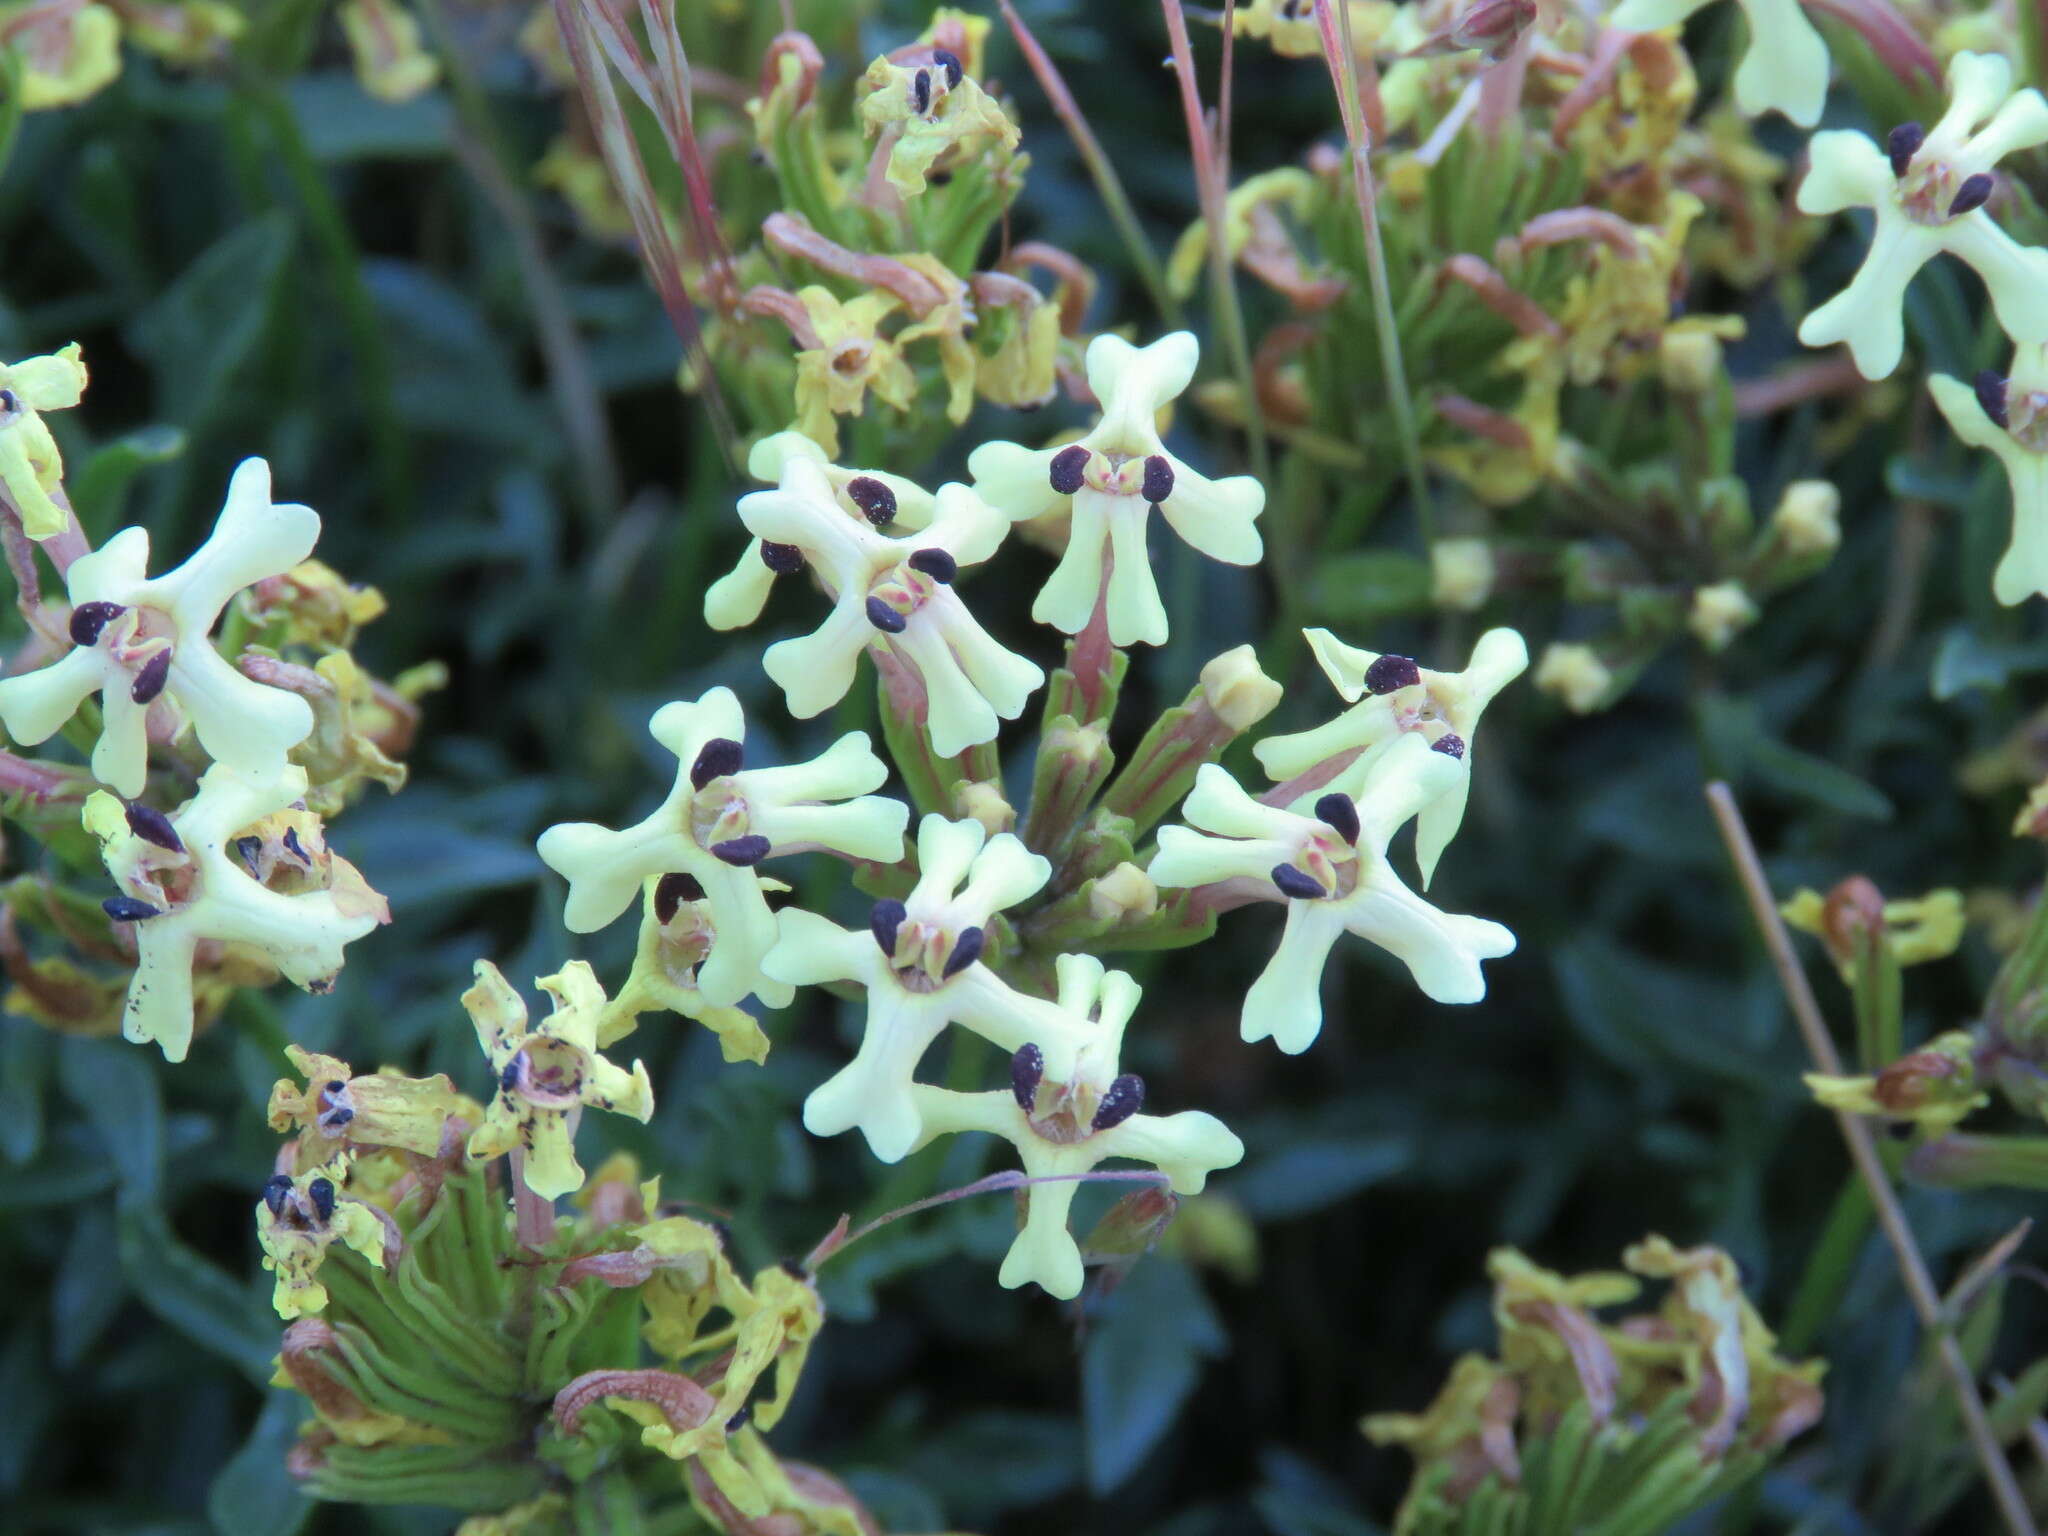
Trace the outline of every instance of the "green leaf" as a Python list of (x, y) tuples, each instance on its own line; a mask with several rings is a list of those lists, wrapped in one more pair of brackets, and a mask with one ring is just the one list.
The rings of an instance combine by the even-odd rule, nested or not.
[(44, 1094), (53, 1055), (53, 1038), (46, 1030), (28, 1020), (10, 1017), (0, 1021), (0, 1154), (17, 1167), (35, 1158), (42, 1145), (45, 1125)]
[(307, 1521), (313, 1507), (286, 1468), (286, 1456), (296, 1438), (305, 1403), (294, 1392), (273, 1390), (243, 1446), (216, 1475), (208, 1492), (207, 1509), (210, 1524), (223, 1536), (293, 1536)]
[(1433, 582), (1430, 564), (1419, 556), (1387, 551), (1363, 551), (1340, 555), (1317, 563), (1309, 572), (1306, 610), (1325, 620), (1351, 624), (1370, 623), (1424, 611), (1430, 606)]
[(209, 247), (132, 324), (132, 342), (156, 369), (160, 415), (190, 427), (206, 422), (268, 325), (274, 291), (297, 242), (291, 217), (275, 209), (236, 228)]
[(1935, 699), (1952, 699), (1971, 689), (2000, 690), (2015, 677), (2048, 670), (2048, 643), (2008, 644), (1987, 641), (1966, 623), (1947, 630), (1938, 646), (1931, 673), (1930, 686)]
[(274, 1315), (252, 1292), (173, 1234), (156, 1208), (121, 1210), (117, 1219), (119, 1261), (135, 1293), (159, 1318), (206, 1351), (223, 1357), (255, 1381), (268, 1380), (279, 1334)]
[(156, 1074), (145, 1050), (123, 1042), (73, 1037), (60, 1042), (59, 1074), (65, 1093), (91, 1123), (118, 1172), (124, 1205), (156, 1206), (162, 1195), (165, 1143), (162, 1100)]
[(1082, 1365), (1082, 1404), (1088, 1485), (1098, 1496), (1124, 1485), (1165, 1435), (1197, 1383), (1202, 1360), (1220, 1355), (1228, 1343), (1221, 1324), (1190, 1269), (1179, 1262), (1155, 1256), (1140, 1264), (1114, 1294), (1106, 1318), (1088, 1338)]
[(187, 449), (187, 435), (176, 427), (154, 426), (129, 433), (96, 449), (67, 479), (71, 502), (88, 529), (110, 529), (120, 522), (129, 484), (143, 469), (175, 459)]
[(1283, 1148), (1229, 1177), (1228, 1192), (1254, 1219), (1265, 1221), (1296, 1217), (1330, 1206), (1408, 1167), (1412, 1151), (1405, 1139), (1390, 1137), (1308, 1139)]
[(115, 1246), (114, 1218), (105, 1205), (82, 1208), (76, 1219), (52, 1288), (50, 1314), (52, 1354), (56, 1365), (68, 1371), (83, 1362), (119, 1308), (127, 1289), (120, 1267), (107, 1261)]
[(367, 94), (352, 71), (336, 70), (300, 76), (288, 83), (286, 95), (309, 152), (318, 161), (329, 164), (375, 158), (430, 159), (450, 151), (455, 108), (445, 92), (428, 92), (403, 102), (383, 101)]

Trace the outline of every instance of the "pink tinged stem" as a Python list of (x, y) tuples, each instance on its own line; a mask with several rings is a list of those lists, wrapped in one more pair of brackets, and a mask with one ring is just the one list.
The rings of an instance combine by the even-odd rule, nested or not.
[(555, 1215), (553, 1203), (532, 1191), (525, 1182), (525, 1148), (515, 1146), (510, 1153), (514, 1199), (516, 1237), (521, 1246), (532, 1249), (543, 1248), (554, 1236)]
[(1942, 70), (1930, 47), (1888, 0), (1803, 0), (1813, 10), (1838, 19), (1859, 33), (1870, 45), (1881, 61), (1906, 85), (1917, 89), (1939, 85)]

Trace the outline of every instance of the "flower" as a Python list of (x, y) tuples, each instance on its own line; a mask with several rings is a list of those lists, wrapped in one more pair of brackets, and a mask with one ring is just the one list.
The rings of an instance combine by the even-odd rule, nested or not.
[(1015, 992), (981, 961), (992, 916), (1036, 893), (1051, 875), (1050, 863), (1009, 833), (992, 837), (975, 821), (949, 821), (935, 814), (922, 819), (916, 840), (920, 879), (906, 899), (877, 901), (866, 933), (848, 932), (825, 918), (792, 907), (781, 914), (781, 937), (762, 964), (768, 975), (792, 985), (854, 980), (867, 989), (867, 1022), (856, 1058), (806, 1098), (805, 1128), (822, 1137), (858, 1128), (878, 1159), (895, 1163), (915, 1146), (923, 1128), (911, 1082), (918, 1062), (947, 1024), (958, 1022), (1010, 1052), (1035, 1041), (1047, 1055), (1049, 1069), (1060, 1078), (1072, 1070), (1077, 1031), (1073, 1022), (1051, 1005)]
[(384, 0), (348, 0), (338, 9), (341, 25), (353, 56), (356, 75), (365, 92), (387, 103), (405, 103), (429, 89), (440, 79), (440, 64), (423, 44), (419, 23), (410, 13)]
[(2002, 461), (2010, 483), (2013, 506), (2013, 527), (2010, 542), (1993, 575), (1993, 593), (1999, 602), (2012, 607), (2035, 595), (2048, 595), (2048, 340), (2023, 344), (2017, 349), (2010, 379), (1986, 370), (1969, 385), (1946, 375), (1933, 375), (1928, 383), (1937, 405), (1957, 436), (1970, 446), (1988, 449)]
[[(1841, 500), (1839, 491), (1832, 483), (1821, 480), (1800, 480), (1787, 486), (1771, 516), (1770, 529), (1775, 538), (1794, 558), (1830, 554), (1839, 546), (1841, 535), (1839, 519)], [(1938, 405), (1942, 405), (1941, 379), (1931, 381)]]
[[(1199, 357), (1199, 344), (1189, 332), (1175, 332), (1141, 349), (1109, 333), (1096, 337), (1085, 354), (1089, 384), (1102, 404), (1101, 420), (1088, 434), (1064, 446), (1033, 450), (1002, 440), (983, 444), (970, 454), (968, 464), (976, 489), (999, 511), (1018, 523), (1073, 509), (1065, 554), (1033, 605), (1033, 618), (1072, 634), (1087, 627), (1100, 599), (1105, 600), (1110, 641), (1116, 645), (1166, 643), (1168, 619), (1151, 573), (1145, 540), (1151, 512), (1156, 508), (1184, 541), (1211, 558), (1237, 565), (1252, 565), (1262, 557), (1262, 542), (1254, 524), (1264, 507), (1265, 490), (1249, 475), (1210, 481), (1167, 452), (1156, 429), (1157, 412), (1187, 388)], [(1106, 600), (1103, 595), (1105, 557), (1108, 561)]]
[(2018, 343), (2048, 341), (2048, 252), (2020, 247), (1982, 209), (1995, 187), (1992, 169), (2004, 154), (2048, 141), (2048, 100), (2032, 88), (2013, 93), (2010, 63), (2002, 56), (1962, 52), (1950, 62), (1948, 81), (1953, 103), (1931, 131), (1911, 122), (1893, 129), (1883, 149), (1863, 134), (1845, 130), (1822, 132), (1810, 141), (1810, 170), (1798, 189), (1797, 204), (1803, 212), (1827, 215), (1855, 205), (1872, 208), (1876, 222), (1870, 252), (1849, 286), (1803, 320), (1798, 337), (1810, 347), (1846, 340), (1858, 370), (1868, 379), (1884, 378), (1898, 366), (1903, 350), (1902, 305), (1909, 280), (1935, 255), (1945, 250), (1970, 264), (1984, 281), (2001, 325)]
[(1874, 1075), (1846, 1076), (1809, 1073), (1802, 1078), (1820, 1106), (1848, 1113), (1885, 1117), (1895, 1123), (1920, 1127), (1930, 1138), (1947, 1134), (1972, 1113), (1990, 1103), (1989, 1095), (1980, 1091), (1976, 1042), (1967, 1030), (1953, 1030), (1936, 1037), (1920, 1049), (1902, 1056)]
[(314, 833), (289, 826), (278, 841), (267, 835), (266, 819), (282, 812), (305, 793), (305, 772), (288, 766), (265, 778), (253, 778), (226, 764), (214, 764), (200, 780), (196, 796), (172, 815), (98, 791), (87, 800), (80, 819), (101, 842), (104, 861), (123, 893), (103, 903), (110, 918), (131, 930), (139, 958), (124, 1012), (124, 1035), (133, 1042), (156, 1041), (169, 1061), (182, 1061), (189, 1047), (194, 1023), (193, 970), (196, 951), (204, 940), (253, 950), (295, 984), (310, 991), (325, 991), (343, 962), (343, 948), (389, 918), (388, 907), (349, 863), (328, 852)]
[(837, 452), (837, 415), (859, 415), (870, 388), (885, 403), (901, 413), (910, 410), (917, 394), (916, 377), (895, 342), (881, 336), (880, 325), (900, 304), (894, 295), (873, 290), (843, 302), (823, 286), (808, 286), (795, 295), (808, 323), (808, 335), (799, 330), (795, 390), (798, 429), (818, 443), (828, 455)]
[(707, 950), (696, 974), (696, 989), (712, 1005), (733, 1006), (752, 991), (770, 1006), (785, 1006), (793, 993), (762, 976), (759, 961), (775, 942), (777, 926), (756, 867), (766, 859), (815, 848), (888, 863), (900, 858), (909, 810), (899, 802), (865, 792), (880, 786), (888, 773), (863, 732), (850, 732), (812, 761), (778, 768), (743, 769), (745, 720), (732, 690), (719, 686), (694, 703), (674, 702), (657, 711), (649, 725), (654, 738), (678, 758), (678, 773), (666, 799), (640, 823), (617, 832), (593, 823), (564, 823), (546, 829), (537, 844), (541, 859), (570, 882), (563, 923), (574, 933), (596, 932), (624, 913), (650, 876), (690, 875), (708, 906)]
[(1432, 575), (1432, 601), (1437, 607), (1457, 611), (1475, 611), (1484, 606), (1492, 594), (1497, 575), (1497, 562), (1490, 543), (1483, 538), (1461, 537), (1434, 541), (1430, 548)]
[(984, 631), (951, 585), (959, 569), (989, 560), (1007, 531), (1006, 525), (972, 490), (954, 483), (940, 488), (928, 526), (894, 539), (844, 512), (823, 469), (810, 459), (791, 455), (776, 489), (748, 493), (738, 503), (742, 523), (761, 540), (793, 550), (814, 568), (835, 607), (813, 634), (776, 643), (765, 651), (762, 667), (784, 690), (787, 706), (796, 718), (811, 718), (838, 702), (850, 688), (860, 655), (871, 645), (919, 674), (926, 696), (933, 751), (947, 757), (995, 737), (1001, 719), (1016, 719), (1045, 676), (1037, 666), (1002, 647)]
[(277, 1274), (272, 1303), (279, 1316), (288, 1320), (325, 1309), (329, 1295), (317, 1277), (331, 1244), (340, 1241), (377, 1268), (386, 1268), (387, 1228), (373, 1208), (339, 1193), (347, 1175), (345, 1160), (295, 1176), (276, 1174), (267, 1183), (255, 1212), (264, 1268)]
[(24, 530), (31, 539), (46, 539), (64, 530), (69, 516), (50, 496), (62, 482), (61, 454), (41, 413), (77, 406), (89, 378), (76, 343), (56, 352), (0, 367), (0, 488), (21, 518)]
[(636, 1060), (630, 1072), (598, 1055), (595, 1036), (606, 997), (587, 961), (571, 961), (558, 973), (535, 981), (553, 1000), (552, 1012), (537, 1026), (529, 1026), (527, 1005), (491, 962), (479, 959), (475, 967), (476, 982), (461, 998), (498, 1083), (495, 1096), (468, 1142), (468, 1158), (475, 1163), (522, 1149), (526, 1156), (519, 1176), (533, 1193), (549, 1201), (582, 1187), (584, 1174), (574, 1154), (574, 1133), (585, 1105), (625, 1115), (646, 1123), (654, 1110), (651, 1086), (644, 1064)]
[[(1517, 630), (1496, 627), (1480, 637), (1463, 672), (1443, 673), (1425, 669), (1407, 657), (1378, 654), (1347, 646), (1323, 628), (1303, 631), (1321, 668), (1351, 709), (1318, 729), (1260, 741), (1253, 753), (1274, 780), (1290, 780), (1348, 752), (1356, 758), (1326, 785), (1360, 796), (1360, 779), (1392, 744), (1408, 733), (1418, 733), (1441, 755), (1469, 764), (1480, 717), (1492, 697), (1528, 667), (1527, 647)], [(1460, 774), (1440, 800), (1429, 801), (1417, 824), (1416, 857), (1425, 890), (1438, 860), (1461, 824), (1469, 791), (1469, 774)]]
[[(1750, 28), (1750, 41), (1733, 79), (1736, 102), (1745, 114), (1755, 117), (1775, 109), (1803, 129), (1819, 122), (1829, 85), (1830, 62), (1827, 46), (1796, 0), (1739, 0)], [(1648, 31), (1678, 26), (1713, 0), (1625, 0), (1608, 19), (1609, 26), (1629, 31)]]
[[(662, 1008), (704, 1024), (718, 1035), (725, 1061), (765, 1061), (770, 1044), (754, 1018), (738, 1007), (710, 1003), (698, 988), (697, 973), (717, 936), (711, 904), (693, 875), (673, 873), (649, 877), (644, 884), (644, 907), (634, 961), (626, 983), (608, 1007), (598, 1030), (597, 1043), (605, 1047), (632, 1030), (640, 1014)], [(764, 890), (781, 889), (780, 881), (761, 881)]]
[(1066, 954), (1057, 958), (1058, 1007), (1073, 1019), (1079, 1042), (1070, 1072), (1059, 1078), (1046, 1074), (1042, 1049), (1026, 1043), (1013, 1056), (1010, 1089), (968, 1094), (924, 1085), (913, 1088), (924, 1144), (941, 1135), (974, 1129), (1012, 1141), (1033, 1183), (1024, 1190), (1024, 1224), (1005, 1258), (998, 1281), (1011, 1289), (1033, 1281), (1062, 1301), (1080, 1294), (1084, 1261), (1066, 1223), (1080, 1176), (1110, 1157), (1151, 1163), (1166, 1173), (1176, 1194), (1199, 1194), (1209, 1172), (1237, 1164), (1244, 1146), (1218, 1119), (1201, 1111), (1184, 1111), (1164, 1118), (1138, 1113), (1146, 1096), (1142, 1078), (1117, 1072), (1122, 1034), (1140, 998), (1140, 989), (1125, 972), (1108, 972), (1093, 955)]
[(1710, 650), (1717, 652), (1726, 648), (1738, 634), (1756, 621), (1759, 609), (1739, 581), (1730, 580), (1698, 588), (1694, 591), (1687, 622), (1689, 630)]
[[(932, 496), (909, 480), (880, 471), (843, 469), (831, 464), (824, 450), (803, 432), (787, 431), (766, 436), (749, 451), (748, 470), (755, 479), (771, 484), (779, 483), (791, 458), (805, 458), (820, 467), (843, 514), (883, 529), (891, 524), (914, 531), (929, 526), (936, 507)], [(792, 555), (789, 546), (771, 546), (756, 537), (735, 569), (711, 585), (704, 597), (705, 622), (713, 629), (728, 630), (748, 626), (760, 616), (776, 576), (802, 568), (801, 550)]]
[(345, 1061), (291, 1043), (284, 1050), (304, 1086), (290, 1077), (276, 1081), (266, 1108), (271, 1130), (297, 1136), (299, 1165), (319, 1165), (352, 1148), (399, 1148), (427, 1158), (439, 1154), (448, 1117), (459, 1110), (463, 1100), (444, 1073), (424, 1079), (407, 1078), (391, 1070), (356, 1077)]
[(1545, 649), (1533, 679), (1538, 690), (1558, 697), (1573, 714), (1590, 714), (1604, 704), (1615, 686), (1614, 675), (1591, 646), (1567, 642), (1552, 642)]
[(115, 10), (101, 4), (51, 5), (39, 0), (25, 0), (0, 6), (0, 44), (18, 52), (22, 63), (20, 107), (29, 111), (74, 105), (91, 97), (117, 78), (121, 69), (120, 22)]
[(1282, 1051), (1297, 1054), (1314, 1042), (1323, 1021), (1318, 985), (1324, 963), (1339, 935), (1349, 930), (1402, 959), (1425, 995), (1444, 1003), (1477, 1002), (1486, 992), (1479, 961), (1512, 953), (1515, 936), (1497, 922), (1443, 913), (1407, 889), (1388, 863), (1386, 847), (1399, 826), (1458, 785), (1466, 771), (1460, 762), (1430, 747), (1423, 736), (1405, 732), (1353, 781), (1354, 793), (1327, 792), (1314, 802), (1315, 814), (1306, 815), (1255, 802), (1220, 765), (1204, 765), (1182, 813), (1194, 827), (1164, 826), (1148, 872), (1162, 889), (1235, 882), (1228, 894), (1287, 903), (1287, 918), (1279, 948), (1244, 1000), (1240, 1035), (1249, 1042), (1271, 1036)]
[(1016, 149), (1022, 133), (966, 70), (960, 57), (945, 48), (933, 47), (927, 59), (896, 62), (888, 57), (877, 58), (863, 75), (860, 115), (866, 137), (891, 135), (885, 174), (890, 185), (905, 198), (920, 195), (927, 189), (928, 176), (942, 156), (960, 158)]
[(1854, 985), (1857, 954), (1865, 942), (1881, 939), (1894, 962), (1903, 967), (1949, 958), (1959, 946), (1968, 922), (1961, 892), (1953, 888), (1936, 889), (1921, 897), (1886, 900), (1874, 885), (1858, 876), (1837, 884), (1828, 895), (1803, 887), (1779, 907), (1789, 927), (1821, 938), (1846, 983)]
[(148, 578), (149, 534), (138, 526), (122, 530), (98, 550), (75, 560), (67, 574), (74, 648), (55, 664), (0, 681), (0, 722), (18, 742), (34, 746), (57, 732), (89, 694), (100, 693), (105, 716), (91, 762), (95, 776), (128, 799), (141, 794), (147, 774), (148, 718), (153, 706), (170, 721), (189, 722), (209, 756), (257, 781), (276, 777), (289, 751), (313, 730), (313, 713), (304, 698), (248, 680), (215, 651), (208, 637), (225, 604), (246, 585), (292, 569), (311, 552), (321, 527), (317, 514), (301, 504), (272, 504), (269, 465), (253, 457), (237, 467), (213, 534), (181, 567), (159, 578)]

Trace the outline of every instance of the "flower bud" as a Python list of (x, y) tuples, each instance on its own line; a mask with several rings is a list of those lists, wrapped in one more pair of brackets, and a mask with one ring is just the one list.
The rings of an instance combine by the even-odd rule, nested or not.
[(1773, 514), (1771, 527), (1778, 541), (1790, 554), (1802, 556), (1830, 554), (1840, 543), (1839, 511), (1841, 494), (1831, 483), (1820, 480), (1800, 480), (1788, 486)]
[(1432, 570), (1432, 600), (1438, 608), (1470, 612), (1482, 607), (1491, 595), (1498, 571), (1489, 542), (1478, 538), (1456, 538), (1436, 541), (1430, 551)]
[(1091, 918), (1114, 925), (1127, 919), (1142, 920), (1151, 916), (1158, 910), (1159, 889), (1146, 872), (1133, 863), (1124, 861), (1089, 883), (1088, 900)]
[(1660, 378), (1667, 388), (1679, 393), (1700, 394), (1712, 388), (1724, 374), (1722, 345), (1718, 338), (1706, 331), (1670, 329), (1660, 337), (1657, 360)]
[(1557, 698), (1573, 713), (1588, 714), (1601, 707), (1615, 684), (1612, 673), (1592, 647), (1578, 643), (1552, 642), (1544, 651), (1534, 678), (1536, 688)]
[(1696, 589), (1687, 622), (1690, 630), (1709, 650), (1717, 652), (1725, 649), (1738, 633), (1753, 624), (1758, 616), (1758, 609), (1739, 582), (1728, 581)]
[(1253, 646), (1246, 644), (1221, 654), (1204, 666), (1199, 677), (1207, 707), (1231, 730), (1240, 734), (1260, 722), (1278, 706), (1284, 688), (1260, 669)]
[(954, 818), (977, 821), (992, 836), (1013, 830), (1018, 814), (1004, 796), (998, 782), (992, 781), (960, 782), (953, 790)]

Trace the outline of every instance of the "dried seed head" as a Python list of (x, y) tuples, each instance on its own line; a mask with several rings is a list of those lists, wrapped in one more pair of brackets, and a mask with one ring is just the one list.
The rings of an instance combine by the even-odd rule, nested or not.
[(948, 50), (935, 48), (932, 53), (933, 66), (944, 70), (948, 89), (958, 88), (964, 76), (964, 66), (958, 57)]
[(696, 878), (686, 873), (670, 873), (662, 876), (657, 883), (654, 896), (654, 909), (657, 921), (665, 926), (674, 920), (682, 903), (704, 900), (704, 888)]
[(1049, 480), (1052, 490), (1063, 495), (1072, 495), (1080, 489), (1084, 482), (1084, 473), (1089, 457), (1089, 450), (1080, 444), (1072, 444), (1055, 454), (1049, 464)]
[(760, 546), (760, 556), (764, 564), (772, 571), (779, 575), (794, 574), (804, 568), (804, 558), (800, 549), (797, 545), (763, 541)]
[(1921, 123), (1908, 121), (1893, 128), (1887, 136), (1886, 151), (1895, 176), (1904, 177), (1912, 159), (1925, 141), (1925, 131)]
[(908, 913), (903, 902), (893, 899), (884, 899), (876, 902), (871, 909), (869, 921), (870, 930), (885, 957), (893, 963), (900, 927)]
[(262, 1190), (262, 1199), (274, 1217), (281, 1215), (286, 1201), (292, 1192), (292, 1179), (281, 1173), (272, 1175), (265, 1183)]
[(894, 520), (898, 510), (897, 497), (887, 484), (871, 476), (857, 476), (847, 482), (845, 490), (848, 497), (872, 525), (879, 529)]
[(1980, 208), (1987, 202), (1995, 187), (1994, 178), (1988, 173), (1979, 172), (1965, 179), (1954, 196), (1948, 209), (1948, 216), (1953, 219)]
[(1311, 876), (1291, 864), (1283, 863), (1274, 866), (1270, 874), (1274, 884), (1286, 896), (1292, 899), (1313, 900), (1327, 897), (1329, 892)]
[(907, 628), (907, 617), (899, 612), (878, 596), (870, 596), (866, 603), (866, 616), (873, 627), (887, 634), (900, 634)]
[(960, 932), (942, 970), (942, 979), (948, 979), (969, 967), (979, 959), (985, 947), (985, 931), (980, 927), (969, 927)]
[(1366, 670), (1364, 680), (1367, 690), (1376, 697), (1418, 684), (1421, 680), (1419, 664), (1411, 658), (1395, 655), (1381, 655)]
[(932, 547), (915, 551), (908, 559), (907, 563), (911, 568), (924, 574), (940, 584), (951, 584), (957, 575), (958, 566), (955, 557), (949, 552), (941, 548)]
[(1105, 1131), (1129, 1119), (1142, 1109), (1145, 1096), (1145, 1086), (1142, 1078), (1135, 1074), (1125, 1074), (1116, 1078), (1102, 1096), (1090, 1125), (1094, 1131)]
[(1021, 1110), (1028, 1115), (1034, 1112), (1037, 1093), (1044, 1074), (1044, 1057), (1039, 1045), (1027, 1042), (1014, 1053), (1011, 1065), (1011, 1083), (1013, 1095)]
[(326, 1177), (316, 1177), (307, 1185), (307, 1193), (318, 1217), (324, 1223), (331, 1220), (335, 1206), (336, 1194), (334, 1186)]
[(163, 812), (140, 802), (130, 802), (125, 809), (126, 823), (133, 834), (158, 847), (172, 853), (184, 853), (184, 845), (168, 818)]
[(124, 605), (103, 601), (93, 601), (80, 604), (72, 612), (69, 623), (69, 636), (76, 646), (90, 646), (96, 643), (107, 624), (126, 611)]
[(2009, 430), (2008, 399), (2008, 380), (1993, 369), (1978, 372), (1973, 381), (1973, 388), (1977, 401), (1988, 417), (2000, 428)]
[(714, 778), (728, 776), (739, 771), (744, 760), (744, 750), (740, 742), (726, 738), (713, 738), (705, 743), (694, 760), (690, 772), (690, 780), (694, 789), (701, 790)]
[(761, 834), (748, 834), (712, 845), (709, 851), (724, 863), (741, 868), (751, 867), (766, 858), (771, 850), (770, 840)]
[(144, 921), (161, 915), (161, 909), (147, 902), (124, 895), (108, 898), (101, 903), (103, 910), (109, 918), (116, 922), (134, 923)]
[(1145, 460), (1141, 494), (1145, 501), (1155, 506), (1171, 498), (1175, 483), (1175, 472), (1171, 463), (1162, 455), (1149, 455)]
[(1321, 796), (1315, 803), (1314, 811), (1317, 818), (1333, 828), (1349, 844), (1356, 845), (1361, 834), (1361, 824), (1355, 802), (1350, 796), (1338, 791)]
[(1458, 760), (1464, 760), (1467, 748), (1464, 739), (1455, 733), (1448, 732), (1432, 744), (1431, 750)]
[(146, 705), (154, 701), (163, 691), (167, 681), (172, 658), (171, 648), (166, 647), (153, 655), (134, 676), (130, 691), (131, 699), (135, 704)]

